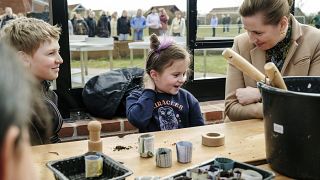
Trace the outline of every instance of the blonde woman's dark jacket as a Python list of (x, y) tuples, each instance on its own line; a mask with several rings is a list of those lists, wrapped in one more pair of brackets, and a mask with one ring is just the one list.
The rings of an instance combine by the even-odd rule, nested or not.
[[(320, 30), (307, 25), (301, 24), (291, 15), (292, 23), (292, 28), (291, 43), (283, 66), (281, 72), (283, 76), (320, 76)], [(242, 120), (256, 118), (263, 119), (262, 103), (255, 103), (243, 106), (238, 101), (235, 95), (236, 88), (244, 88), (248, 86), (255, 87), (257, 82), (251, 79), (233, 66), (232, 64), (228, 66), (226, 85), (225, 100), (225, 112), (229, 119), (233, 121), (236, 120)], [(244, 33), (234, 38), (233, 50), (237, 52), (263, 73), (264, 73), (264, 66), (266, 63), (266, 52), (257, 48), (254, 44), (250, 43), (248, 34)]]

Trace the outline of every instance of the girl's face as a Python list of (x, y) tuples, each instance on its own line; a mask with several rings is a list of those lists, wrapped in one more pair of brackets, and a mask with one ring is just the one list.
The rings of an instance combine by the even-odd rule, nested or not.
[(179, 60), (174, 60), (172, 65), (168, 67), (166, 67), (162, 73), (159, 73), (153, 70), (152, 69), (151, 76), (155, 83), (156, 91), (159, 92), (166, 93), (174, 95), (178, 93), (179, 90), (186, 80), (186, 73), (188, 69), (188, 62), (184, 59), (177, 59)]
[(264, 18), (265, 18), (262, 13), (259, 13), (252, 16), (242, 17), (244, 28), (247, 32), (249, 36), (251, 42), (256, 45), (256, 47), (262, 50), (267, 50), (272, 48), (273, 47), (285, 37), (285, 34), (280, 32), (284, 32), (288, 25), (288, 19), (284, 16), (281, 21), (276, 25), (264, 24)]

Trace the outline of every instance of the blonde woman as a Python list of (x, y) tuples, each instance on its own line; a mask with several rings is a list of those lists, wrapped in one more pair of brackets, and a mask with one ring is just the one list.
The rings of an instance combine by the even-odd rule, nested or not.
[(113, 12), (111, 16), (110, 27), (111, 25), (111, 37), (117, 37), (117, 21), (118, 17), (117, 12)]
[(175, 17), (172, 21), (172, 23), (170, 29), (170, 35), (175, 36), (184, 36), (185, 32), (185, 20), (182, 16), (182, 15), (181, 11), (176, 11), (175, 13)]

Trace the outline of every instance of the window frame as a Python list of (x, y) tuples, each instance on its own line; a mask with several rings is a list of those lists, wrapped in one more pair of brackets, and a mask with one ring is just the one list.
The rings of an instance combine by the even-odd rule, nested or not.
[[(70, 55), (68, 28), (68, 5), (67, 0), (49, 0), (51, 10), (50, 13), (52, 24), (58, 24), (62, 29), (62, 31), (59, 42), (60, 46), (60, 54), (64, 61), (61, 65), (58, 79), (56, 81), (56, 92), (59, 98), (58, 105), (63, 118), (70, 118), (70, 112), (77, 111), (86, 111), (85, 106), (82, 100), (82, 88), (72, 88), (71, 78)], [(187, 20), (186, 24), (187, 30), (187, 45), (193, 57), (195, 49), (218, 48), (224, 48), (231, 47), (233, 43), (233, 40), (196, 40), (197, 28), (197, 0), (187, 0)], [(194, 75), (192, 74), (189, 81), (186, 83), (185, 88), (191, 92), (199, 101), (219, 100), (223, 100), (225, 96), (225, 84), (226, 78), (222, 77), (209, 79), (194, 79)], [(194, 58), (191, 65), (192, 71), (194, 68)], [(294, 5), (292, 6), (292, 13), (294, 9)]]

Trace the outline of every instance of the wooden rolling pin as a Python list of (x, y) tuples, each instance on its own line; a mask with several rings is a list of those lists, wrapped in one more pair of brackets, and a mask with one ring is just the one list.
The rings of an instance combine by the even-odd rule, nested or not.
[(263, 74), (251, 64), (241, 56), (230, 48), (226, 48), (222, 53), (222, 54), (225, 58), (227, 60), (233, 65), (241, 71), (257, 82), (261, 81), (265, 83), (266, 78), (264, 74)]
[(287, 87), (281, 75), (281, 74), (278, 69), (275, 65), (274, 63), (270, 62), (266, 64), (265, 63), (264, 70), (265, 68), (265, 73), (269, 80), (271, 86), (273, 86), (282, 89), (287, 90)]
[(263, 74), (255, 67), (251, 64), (245, 59), (237, 53), (231, 49), (230, 48), (226, 48), (222, 53), (222, 54), (225, 58), (227, 60), (233, 65), (241, 71), (257, 82), (259, 81), (264, 83), (269, 84), (275, 87), (287, 90), (286, 86), (280, 73), (276, 67), (272, 62), (266, 64), (264, 68), (266, 74), (268, 78)]

